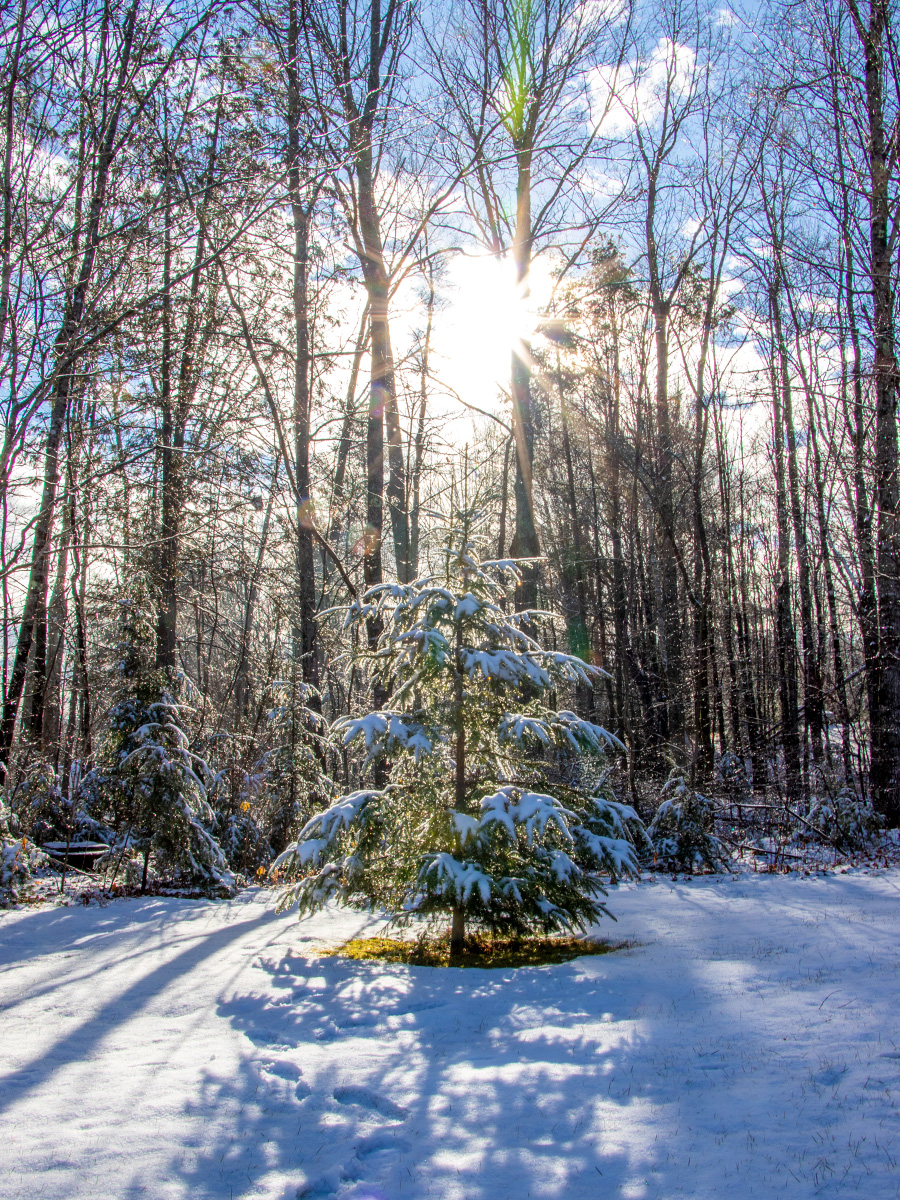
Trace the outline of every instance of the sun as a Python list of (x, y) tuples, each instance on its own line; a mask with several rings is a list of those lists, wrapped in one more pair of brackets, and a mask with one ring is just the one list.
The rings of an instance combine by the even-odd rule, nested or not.
[(552, 286), (549, 264), (537, 261), (524, 285), (516, 282), (514, 265), (508, 257), (461, 255), (450, 262), (441, 290), (445, 303), (435, 322), (434, 345), (437, 375), (449, 392), (468, 404), (489, 412), (502, 414), (509, 389), (512, 355), (514, 350), (535, 337), (540, 321), (540, 310), (550, 297)]

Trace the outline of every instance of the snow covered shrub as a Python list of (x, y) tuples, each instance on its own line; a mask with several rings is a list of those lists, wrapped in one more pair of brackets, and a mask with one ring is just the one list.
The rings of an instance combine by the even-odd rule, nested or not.
[(226, 860), (230, 870), (249, 877), (265, 871), (272, 859), (269, 845), (252, 812), (252, 805), (245, 799), (237, 812), (215, 811), (212, 829), (212, 833)]
[(835, 796), (813, 799), (807, 819), (809, 826), (820, 833), (840, 850), (864, 849), (882, 829), (883, 819), (873, 808), (870, 800), (867, 796), (860, 797), (848, 787), (842, 787)]
[(217, 731), (207, 738), (194, 744), (194, 752), (208, 765), (215, 764), (214, 773), (204, 776), (207, 798), (214, 813), (210, 831), (222, 851), (230, 870), (247, 877), (265, 873), (273, 856), (260, 821), (261, 809), (260, 794), (262, 775), (254, 766), (247, 768), (247, 761), (254, 753), (252, 739), (234, 732)]
[[(568, 782), (580, 792), (585, 792), (607, 804), (617, 814), (626, 838), (631, 844), (640, 864), (652, 860), (653, 845), (645, 825), (633, 807), (617, 800), (611, 779), (618, 766), (604, 761), (606, 757), (592, 753), (574, 753), (563, 751), (569, 762)], [(611, 881), (615, 882), (617, 878), (615, 869), (609, 868)]]
[(749, 798), (749, 783), (746, 767), (740, 757), (731, 751), (726, 751), (719, 759), (716, 765), (716, 777), (723, 791), (733, 803)]
[(186, 725), (190, 710), (183, 698), (188, 690), (185, 680), (172, 680), (154, 665), (152, 616), (134, 599), (121, 601), (118, 696), (109, 714), (100, 788), (112, 823), (118, 828), (122, 844), (142, 851), (146, 860), (152, 852), (161, 864), (187, 875), (193, 883), (231, 892), (235, 883), (210, 829), (214, 818), (207, 797), (207, 784), (213, 776), (204, 760), (192, 751)]
[(260, 774), (260, 819), (275, 856), (296, 839), (301, 829), (312, 816), (326, 808), (335, 797), (335, 788), (325, 769), (333, 743), (327, 723), (314, 706), (320, 703), (320, 695), (316, 688), (299, 680), (275, 682), (272, 687), (273, 706), (268, 715), (268, 723), (274, 746), (263, 757), (258, 767)]
[(660, 806), (648, 830), (654, 849), (657, 863), (664, 868), (692, 872), (696, 869), (715, 872), (729, 869), (728, 853), (713, 832), (716, 810), (715, 802), (692, 789), (678, 769), (674, 769), (663, 788)]
[(46, 855), (26, 837), (15, 840), (0, 837), (0, 907), (7, 907), (18, 903), (27, 897), (30, 883), (36, 874), (50, 865)]
[(67, 773), (42, 758), (36, 758), (26, 765), (14, 789), (15, 820), (18, 830), (40, 846), (46, 843), (84, 840), (107, 841), (111, 832), (105, 824), (94, 819), (88, 809), (94, 798), (94, 773), (85, 771), (79, 759), (72, 762)]
[(55, 767), (43, 758), (36, 758), (26, 764), (16, 784), (14, 794), (16, 822), (19, 828), (33, 842), (41, 843), (47, 841), (64, 840), (71, 835), (71, 811), (62, 792)]
[(347, 610), (345, 629), (362, 628), (374, 616), (384, 627), (369, 663), (390, 696), (385, 709), (335, 722), (346, 746), (363, 741), (367, 766), (386, 759), (388, 786), (354, 791), (306, 823), (296, 844), (275, 865), (298, 878), (281, 896), (280, 908), (296, 903), (305, 914), (333, 899), (364, 909), (384, 908), (400, 923), (415, 917), (452, 916), (451, 945), (461, 950), (467, 925), (510, 934), (580, 930), (606, 912), (601, 874), (626, 875), (638, 872), (632, 833), (638, 821), (634, 811), (571, 784), (548, 783), (554, 748), (596, 755), (622, 746), (611, 734), (569, 712), (550, 709), (547, 694), (589, 682), (595, 670), (574, 656), (544, 650), (529, 631), (535, 614), (505, 611), (510, 589), (520, 577), (516, 561), (481, 561), (478, 550), (481, 516), (469, 508), (444, 533), (444, 570), (407, 584), (389, 583), (371, 588)]
[(49, 867), (47, 856), (26, 836), (21, 836), (19, 824), (5, 794), (0, 793), (0, 908), (15, 905), (27, 897), (30, 883), (36, 874), (45, 872)]
[(30, 865), (27, 853), (29, 846), (26, 839), (14, 836), (18, 828), (16, 820), (10, 808), (5, 795), (0, 794), (0, 907), (7, 907), (18, 902), (25, 887), (31, 876)]

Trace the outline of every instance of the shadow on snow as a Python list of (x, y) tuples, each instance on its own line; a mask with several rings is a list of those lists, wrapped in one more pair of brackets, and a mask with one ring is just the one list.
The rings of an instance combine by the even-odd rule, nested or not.
[(618, 1194), (639, 1165), (602, 1136), (597, 1104), (634, 1105), (648, 1090), (633, 1081), (633, 1024), (619, 1025), (612, 970), (582, 972), (577, 963), (519, 970), (431, 969), (289, 955), (260, 964), (270, 976), (268, 994), (246, 994), (221, 1003), (218, 1010), (251, 1042), (241, 1080), (216, 1079), (208, 1072), (200, 1105), (214, 1111), (226, 1102), (235, 1116), (226, 1136), (184, 1169), (192, 1197), (296, 1196), (391, 1200), (397, 1197), (589, 1197)]

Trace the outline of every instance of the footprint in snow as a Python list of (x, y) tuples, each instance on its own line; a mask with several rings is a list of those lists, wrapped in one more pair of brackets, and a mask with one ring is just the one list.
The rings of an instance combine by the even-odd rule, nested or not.
[(415, 1003), (402, 1005), (396, 1010), (400, 1015), (410, 1014), (416, 1014), (435, 1010), (447, 1006), (445, 1001), (425, 1001)]
[(264, 1074), (296, 1084), (294, 1093), (297, 1100), (302, 1100), (311, 1095), (312, 1090), (309, 1084), (301, 1079), (302, 1070), (289, 1060), (280, 1060), (273, 1062), (260, 1064), (260, 1071)]
[(266, 1073), (288, 1081), (296, 1081), (301, 1077), (302, 1073), (301, 1069), (295, 1064), (288, 1060), (278, 1060), (278, 1061), (262, 1063), (260, 1069)]
[(374, 1112), (388, 1119), (400, 1121), (406, 1118), (408, 1114), (407, 1110), (388, 1099), (367, 1088), (358, 1086), (337, 1087), (332, 1096), (339, 1104), (357, 1106)]
[(361, 1160), (370, 1160), (376, 1156), (385, 1156), (403, 1152), (409, 1149), (409, 1145), (405, 1140), (396, 1137), (389, 1133), (378, 1133), (362, 1140), (356, 1150), (356, 1157)]
[(256, 1045), (271, 1053), (281, 1051), (289, 1051), (294, 1049), (293, 1045), (285, 1041), (282, 1033), (269, 1029), (248, 1025), (242, 1031), (244, 1036)]
[(347, 1017), (339, 1021), (332, 1022), (333, 1029), (339, 1032), (351, 1031), (358, 1028), (367, 1028), (372, 1027), (380, 1023), (383, 1018), (381, 1014), (359, 1013)]

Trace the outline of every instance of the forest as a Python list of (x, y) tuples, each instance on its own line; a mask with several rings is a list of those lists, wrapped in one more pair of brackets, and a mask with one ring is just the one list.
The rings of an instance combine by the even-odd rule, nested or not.
[[(463, 736), (464, 672), (433, 694), (404, 669), (404, 616), (477, 541), (457, 594), (487, 596), (516, 652), (555, 655), (556, 676), (508, 675), (529, 713), (546, 690), (554, 720), (521, 725), (546, 778), (585, 781), (584, 749), (605, 751), (602, 785), (632, 852), (711, 870), (727, 855), (775, 855), (807, 837), (843, 851), (900, 824), (900, 560), (896, 323), (900, 178), (900, 34), (893, 0), (818, 0), (729, 7), (698, 0), (159, 0), (4, 0), (2, 8), (2, 208), (0, 310), (3, 701), (0, 742), (6, 875), (30, 845), (96, 842), (131, 885), (169, 877), (263, 879), (340, 794), (428, 771), (394, 761), (412, 746), (412, 725), (391, 723), (392, 690), (446, 724), (426, 791), (456, 772), (456, 800), (472, 799), (494, 753), (477, 731), (510, 715), (473, 698), (468, 777)], [(653, 851), (640, 843), (666, 797), (676, 833)]]

